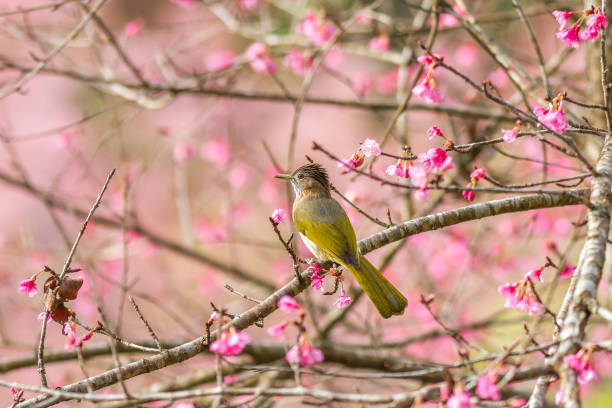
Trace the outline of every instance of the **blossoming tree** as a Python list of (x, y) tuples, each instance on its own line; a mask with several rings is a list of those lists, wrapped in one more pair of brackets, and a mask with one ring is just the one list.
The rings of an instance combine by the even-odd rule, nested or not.
[[(307, 0), (165, 0), (120, 2), (116, 0), (4, 0), (0, 6), (2, 24), (0, 60), (1, 149), (0, 274), (2, 281), (0, 327), (1, 402), (17, 408), (91, 404), (106, 407), (370, 406), (411, 407), (608, 407), (612, 377), (612, 312), (608, 254), (612, 184), (612, 113), (609, 35), (610, 1), (569, 2), (401, 0), (311, 2)], [(298, 239), (291, 220), (292, 189), (273, 176), (290, 172), (312, 160), (330, 173), (332, 195), (342, 204), (356, 232), (359, 248), (409, 300), (404, 314), (384, 320), (342, 266), (316, 259)]]

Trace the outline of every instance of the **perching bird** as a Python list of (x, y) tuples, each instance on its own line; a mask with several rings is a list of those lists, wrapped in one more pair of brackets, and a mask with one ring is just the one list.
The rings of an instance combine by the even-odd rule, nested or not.
[(328, 175), (323, 167), (317, 164), (307, 164), (297, 169), (291, 174), (279, 174), (274, 177), (290, 180), (296, 195), (292, 212), (294, 224), (307, 248), (321, 261), (332, 261), (345, 267), (354, 277), (384, 318), (388, 318), (392, 315), (402, 314), (407, 304), (407, 300), (359, 251), (354, 230), (344, 210), (336, 200), (331, 197)]

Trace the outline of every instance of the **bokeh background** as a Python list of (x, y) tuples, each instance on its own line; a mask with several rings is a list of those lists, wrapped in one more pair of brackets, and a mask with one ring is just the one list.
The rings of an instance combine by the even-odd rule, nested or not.
[[(108, 1), (97, 14), (150, 86), (146, 91), (126, 84), (139, 84), (100, 27), (92, 22), (20, 90), (0, 99), (0, 194), (0, 360), (33, 354), (41, 325), (35, 318), (43, 309), (41, 296), (30, 298), (17, 293), (18, 283), (47, 266), (60, 271), (68, 251), (63, 233), (73, 241), (84, 216), (45, 205), (47, 195), (76, 209), (89, 210), (110, 169), (118, 169), (95, 215), (141, 228), (145, 233), (93, 221), (88, 227), (74, 260), (86, 282), (77, 299), (69, 304), (81, 321), (95, 327), (99, 304), (120, 336), (136, 342), (148, 340), (147, 332), (125, 298), (132, 295), (163, 342), (181, 342), (201, 335), (214, 304), (237, 314), (252, 304), (223, 288), (226, 284), (259, 300), (293, 277), (291, 259), (282, 247), (267, 219), (276, 208), (290, 209), (286, 185), (271, 176), (305, 163), (307, 155), (327, 168), (334, 186), (371, 216), (395, 222), (468, 204), (459, 193), (432, 191), (427, 201), (417, 201), (411, 194), (344, 171), (330, 158), (310, 148), (314, 140), (338, 157), (350, 157), (367, 137), (381, 142), (398, 100), (402, 100), (417, 70), (418, 42), (426, 40), (431, 17), (417, 27), (419, 10), (402, 1), (385, 1), (372, 22), (355, 25), (323, 59), (307, 95), (318, 103), (306, 102), (299, 115), (293, 157), (288, 154), (296, 110), (288, 95), (299, 96), (305, 76), (284, 64), (291, 50), (317, 50), (295, 28), (309, 11), (324, 12), (330, 20), (344, 21), (367, 4), (353, 1), (308, 2), (304, 1), (203, 2), (155, 0)], [(583, 206), (499, 216), (418, 235), (367, 255), (379, 266), (393, 251), (393, 258), (383, 273), (406, 294), (410, 305), (404, 317), (382, 321), (365, 297), (330, 334), (329, 341), (345, 344), (374, 344), (401, 340), (439, 328), (419, 301), (420, 294), (435, 294), (435, 306), (443, 320), (453, 328), (498, 316), (496, 324), (464, 334), (487, 350), (499, 350), (521, 335), (527, 316), (504, 308), (497, 286), (520, 279), (526, 271), (544, 264), (547, 256), (573, 266), (586, 231), (576, 227), (586, 216)], [(447, 71), (437, 70), (436, 79), (446, 98), (440, 105), (428, 105), (414, 96), (394, 132), (382, 146), (384, 152), (400, 155), (405, 144), (417, 154), (442, 143), (427, 139), (426, 129), (437, 124), (456, 145), (501, 136), (501, 129), (514, 127), (514, 118)], [(63, 40), (86, 13), (75, 1), (58, 2), (59, 8), (12, 14), (8, 12), (47, 4), (43, 0), (3, 1), (0, 7), (0, 82), (7, 88)], [(502, 146), (452, 154), (456, 167), (445, 176), (448, 182), (465, 185), (475, 164), (485, 166), (490, 176), (507, 184), (540, 181), (544, 176), (542, 163), (508, 157), (512, 155), (550, 162), (545, 176), (553, 179), (583, 172), (580, 163), (527, 137)], [(596, 97), (590, 65), (597, 62), (590, 44), (569, 51), (554, 35), (558, 27), (550, 13), (554, 9), (579, 6), (581, 2), (523, 1), (546, 62), (560, 61), (549, 77), (554, 93), (566, 91), (578, 99)], [(505, 98), (515, 98), (515, 88), (489, 55), (447, 14), (442, 14), (434, 51), (478, 84), (488, 78)], [(540, 73), (525, 27), (508, 0), (464, 2), (495, 42), (536, 78)], [(380, 352), (447, 364), (459, 358), (453, 340), (441, 336)], [(585, 389), (586, 407), (608, 407), (612, 358), (599, 352), (594, 359), (603, 381)], [(130, 381), (131, 390), (214, 364), (214, 357), (206, 355)], [(245, 50), (255, 41), (269, 42), (271, 59), (279, 66), (275, 76), (253, 71), (245, 57)], [(47, 366), (50, 387), (61, 386), (83, 378), (76, 360)], [(312, 329), (337, 298), (308, 290), (300, 298), (313, 307), (308, 323)], [(382, 383), (305, 377), (308, 383), (348, 389), (378, 390)], [(382, 230), (336, 196), (348, 213), (360, 239)], [(38, 385), (36, 366), (1, 372), (3, 379)], [(226, 266), (219, 268), (161, 245), (151, 235), (180, 246)], [(47, 333), (47, 349), (61, 350), (66, 342), (59, 324), (51, 323)], [(594, 319), (589, 340), (610, 338), (610, 327)], [(111, 357), (87, 360), (90, 374), (114, 367)], [(390, 37), (390, 50), (372, 50), (368, 41), (382, 34)], [(381, 157), (366, 164), (379, 176), (395, 160)], [(568, 281), (560, 278), (550, 308), (558, 308)], [(257, 341), (276, 341), (258, 327), (247, 331)], [(258, 284), (222, 269), (237, 268), (265, 284)], [(580, 141), (586, 155), (595, 158), (598, 144)], [(600, 302), (609, 305), (608, 279), (600, 286)], [(551, 325), (547, 320), (536, 340), (548, 341)], [(594, 124), (600, 119), (595, 113), (572, 106), (575, 115), (588, 114)], [(546, 269), (542, 290), (547, 291), (556, 271)], [(546, 95), (539, 87), (528, 95), (535, 105)], [(477, 193), (476, 202), (509, 196)], [(12, 397), (8, 390), (0, 391), (0, 403), (9, 404)], [(278, 312), (266, 319), (266, 327), (282, 320)], [(286, 238), (291, 234), (291, 221), (279, 227)], [(140, 354), (123, 354), (124, 363), (139, 358)], [(219, 70), (219, 61), (233, 61), (230, 67)], [(297, 400), (285, 400), (277, 406), (295, 406)], [(401, 382), (391, 382), (388, 389), (402, 389)], [(336, 101), (352, 101), (356, 106), (342, 106)], [(359, 289), (349, 277), (346, 288)], [(300, 242), (299, 255), (310, 257)], [(97, 334), (90, 343), (106, 341)], [(541, 362), (541, 354), (526, 359)]]

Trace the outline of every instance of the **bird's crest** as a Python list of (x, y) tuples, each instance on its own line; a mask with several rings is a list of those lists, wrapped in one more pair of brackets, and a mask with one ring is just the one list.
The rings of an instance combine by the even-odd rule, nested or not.
[(329, 178), (327, 173), (325, 169), (320, 165), (316, 163), (311, 163), (302, 166), (295, 170), (292, 176), (295, 179), (299, 180), (301, 174), (305, 177), (310, 177), (314, 179), (320, 183), (325, 189), (329, 191), (330, 187)]

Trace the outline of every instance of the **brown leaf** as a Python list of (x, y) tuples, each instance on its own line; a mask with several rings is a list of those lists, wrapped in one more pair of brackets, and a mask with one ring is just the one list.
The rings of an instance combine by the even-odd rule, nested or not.
[(50, 314), (53, 320), (63, 325), (67, 322), (68, 318), (71, 314), (70, 310), (66, 308), (63, 304), (64, 303), (59, 303), (59, 304), (54, 311)]
[(79, 276), (75, 277), (66, 276), (63, 279), (59, 289), (59, 296), (65, 299), (73, 300), (77, 298), (78, 292), (83, 284), (83, 278)]

